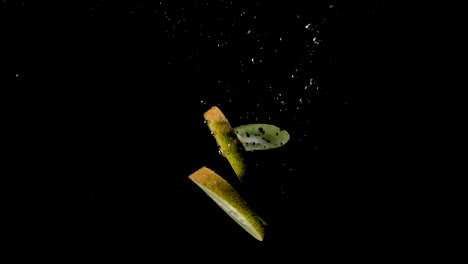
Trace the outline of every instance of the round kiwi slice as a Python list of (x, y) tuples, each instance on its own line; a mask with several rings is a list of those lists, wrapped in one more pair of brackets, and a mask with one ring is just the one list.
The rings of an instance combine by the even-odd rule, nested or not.
[(285, 130), (270, 124), (249, 124), (235, 127), (234, 130), (237, 135), (239, 139), (242, 143), (246, 151), (265, 150), (277, 148), (282, 146), (288, 142), (290, 138), (289, 133)]
[(203, 167), (192, 174), (188, 177), (194, 182), (211, 198), (234, 220), (245, 230), (255, 238), (260, 241), (263, 241), (267, 224), (247, 203), (243, 197), (225, 180), (219, 175), (207, 167)]

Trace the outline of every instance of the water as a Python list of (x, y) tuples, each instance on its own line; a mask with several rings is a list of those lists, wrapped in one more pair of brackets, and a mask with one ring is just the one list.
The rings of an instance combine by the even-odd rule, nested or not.
[[(58, 18), (66, 30), (61, 30), (56, 23), (35, 23), (29, 8), (18, 13), (22, 31), (28, 33), (9, 77), (20, 85), (29, 107), (39, 120), (26, 131), (42, 131), (44, 147), (35, 151), (47, 150), (59, 158), (47, 161), (58, 179), (67, 179), (66, 187), (60, 186), (71, 200), (56, 198), (56, 212), (68, 207), (71, 217), (64, 220), (66, 230), (79, 225), (79, 231), (69, 231), (76, 244), (86, 237), (100, 237), (93, 246), (108, 245), (130, 249), (160, 240), (166, 247), (203, 249), (205, 245), (220, 250), (240, 245), (248, 251), (276, 254), (300, 245), (303, 238), (310, 242), (309, 248), (320, 248), (322, 252), (345, 251), (354, 243), (370, 246), (358, 231), (377, 226), (372, 220), (379, 205), (368, 190), (382, 185), (368, 185), (381, 170), (372, 165), (378, 158), (355, 149), (369, 146), (369, 137), (377, 147), (383, 139), (377, 138), (378, 129), (361, 117), (373, 109), (359, 109), (359, 103), (366, 100), (366, 92), (379, 84), (372, 76), (379, 68), (365, 63), (370, 62), (369, 43), (375, 31), (370, 31), (366, 4), (346, 5), (330, 1), (314, 1), (306, 6), (300, 3), (277, 4), (270, 1), (198, 1), (186, 4), (169, 1), (136, 1), (125, 4), (95, 1)], [(251, 154), (259, 176), (259, 205), (275, 229), (260, 246), (241, 230), (187, 179), (188, 175), (202, 166), (213, 168), (221, 175), (235, 179), (225, 158), (219, 154), (215, 141), (203, 120), (203, 113), (212, 106), (219, 106), (233, 126), (254, 123), (269, 123), (287, 130), (292, 137), (285, 146), (267, 152)], [(44, 48), (31, 48), (26, 43), (34, 43), (44, 38)], [(199, 241), (212, 237), (208, 245)], [(44, 61), (52, 62), (50, 66), (40, 65)], [(144, 255), (151, 255), (155, 247)], [(45, 105), (49, 110), (41, 112)]]

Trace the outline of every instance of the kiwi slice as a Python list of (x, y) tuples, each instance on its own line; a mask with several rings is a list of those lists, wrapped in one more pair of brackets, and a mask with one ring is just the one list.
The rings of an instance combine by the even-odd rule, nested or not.
[(255, 238), (260, 241), (263, 241), (267, 224), (247, 203), (243, 197), (225, 180), (219, 175), (207, 167), (203, 167), (192, 174), (188, 177), (194, 182), (211, 198), (236, 222), (245, 230)]
[(227, 119), (218, 107), (214, 106), (204, 113), (204, 117), (207, 124), (212, 133), (215, 138), (220, 151), (223, 156), (226, 157), (239, 179), (242, 183), (248, 169), (247, 164), (246, 151), (243, 145), (234, 131)]
[(235, 132), (242, 143), (246, 151), (265, 150), (277, 148), (282, 146), (288, 142), (290, 138), (290, 136), (288, 132), (276, 126), (269, 124), (249, 124), (247, 125), (242, 125), (234, 128)]

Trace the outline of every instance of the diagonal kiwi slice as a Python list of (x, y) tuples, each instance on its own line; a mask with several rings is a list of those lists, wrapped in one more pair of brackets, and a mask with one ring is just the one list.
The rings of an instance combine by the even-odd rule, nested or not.
[(248, 170), (247, 165), (246, 151), (244, 147), (227, 119), (218, 107), (214, 106), (204, 113), (204, 117), (208, 125), (208, 126), (216, 140), (218, 146), (219, 146), (221, 154), (226, 157), (230, 164), (233, 169), (241, 182), (244, 182), (244, 178)]
[(211, 198), (234, 220), (245, 230), (255, 238), (260, 241), (263, 241), (265, 233), (265, 229), (267, 225), (265, 221), (258, 215), (254, 211), (233, 187), (219, 175), (207, 167), (203, 167), (192, 174), (188, 177), (194, 182)]

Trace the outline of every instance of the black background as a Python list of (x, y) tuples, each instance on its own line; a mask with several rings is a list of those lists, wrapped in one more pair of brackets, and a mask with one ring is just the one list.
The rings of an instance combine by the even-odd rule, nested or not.
[[(12, 228), (17, 234), (11, 244), (42, 249), (31, 252), (64, 258), (143, 259), (155, 260), (167, 255), (176, 260), (186, 257), (202, 262), (208, 256), (258, 260), (299, 257), (334, 259), (393, 258), (414, 249), (410, 205), (402, 206), (407, 189), (398, 170), (409, 157), (399, 149), (403, 125), (396, 125), (395, 114), (400, 112), (400, 105), (390, 102), (398, 92), (394, 79), (403, 63), (396, 60), (397, 46), (395, 26), (398, 20), (388, 9), (385, 1), (346, 3), (335, 1), (286, 2), (260, 1), (237, 2), (223, 1), (193, 1), (189, 3), (170, 1), (82, 1), (78, 4), (17, 1), (1, 3), (5, 40), (4, 57), (8, 112), (12, 116), (14, 180), (8, 202), (16, 205), (11, 219), (21, 227)], [(252, 155), (257, 164), (258, 173), (264, 183), (258, 203), (271, 228), (263, 242), (258, 242), (240, 228), (186, 177), (204, 165), (228, 177), (233, 176), (227, 161), (218, 154), (215, 142), (203, 120), (203, 112), (216, 105), (222, 110), (233, 126), (256, 122), (274, 124), (289, 131), (292, 139), (282, 148)]]

